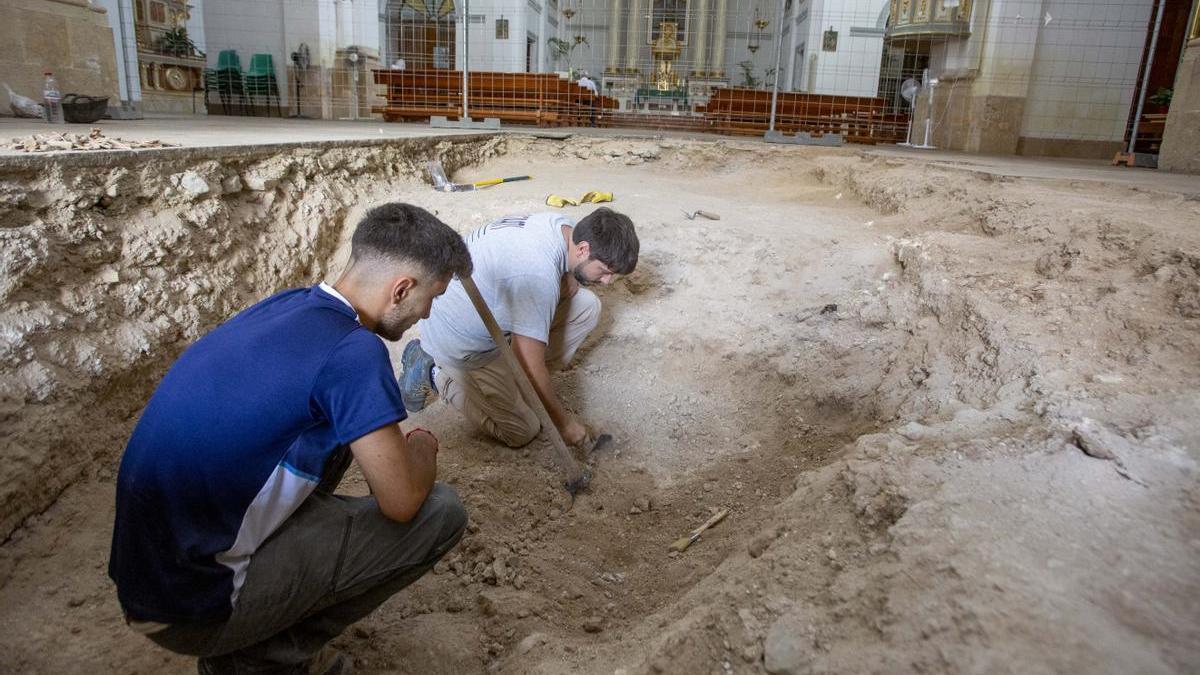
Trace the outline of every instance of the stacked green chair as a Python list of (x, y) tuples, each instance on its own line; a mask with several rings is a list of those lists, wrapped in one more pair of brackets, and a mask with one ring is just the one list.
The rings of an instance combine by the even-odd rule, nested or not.
[(222, 112), (227, 114), (230, 102), (236, 97), (243, 107), (248, 100), (251, 107), (251, 114), (253, 114), (253, 100), (248, 98), (245, 79), (241, 67), (240, 58), (235, 50), (224, 50), (218, 53), (218, 61), (216, 69), (206, 69), (205, 76), (205, 88), (210, 91), (217, 90), (222, 108)]
[(251, 99), (252, 106), (256, 96), (267, 96), (267, 113), (269, 117), (271, 99), (274, 98), (277, 114), (282, 117), (280, 106), (280, 95), (278, 83), (275, 72), (272, 55), (268, 53), (257, 53), (252, 55), (249, 68), (244, 75), (245, 89)]
[[(209, 93), (219, 93), (219, 89), (217, 71), (214, 69), (205, 68), (204, 73), (205, 104), (209, 104)], [(221, 113), (225, 116), (228, 112), (224, 101), (219, 98), (221, 105)]]

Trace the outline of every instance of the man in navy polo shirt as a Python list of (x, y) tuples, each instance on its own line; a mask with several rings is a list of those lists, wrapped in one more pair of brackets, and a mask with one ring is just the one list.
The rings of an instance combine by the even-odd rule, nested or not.
[[(117, 507), (109, 572), (130, 625), (164, 648), (200, 657), (200, 673), (339, 673), (347, 664), (341, 655), (321, 647), (426, 572), (459, 541), (466, 524), (466, 513), (453, 489), (435, 482), (438, 441), (426, 430), (400, 431), (406, 412), (383, 339), (394, 341), (428, 312), (454, 275), (470, 275), (473, 265), (462, 237), (425, 210), (405, 204), (389, 204), (372, 209), (358, 225), (352, 240), (351, 266), (335, 284), (283, 291), (239, 313), (188, 348), (166, 374), (145, 409), (126, 448), (117, 481)], [(357, 461), (373, 495), (359, 498), (332, 494), (352, 458)]]

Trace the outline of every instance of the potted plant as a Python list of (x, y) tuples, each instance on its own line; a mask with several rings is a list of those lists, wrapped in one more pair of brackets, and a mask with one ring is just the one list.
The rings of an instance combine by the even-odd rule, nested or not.
[(158, 45), (160, 53), (170, 56), (179, 57), (186, 57), (194, 55), (202, 56), (204, 55), (189, 38), (186, 27), (180, 26), (163, 33), (159, 38)]
[(571, 53), (582, 44), (589, 44), (586, 37), (582, 36), (577, 36), (574, 42), (561, 39), (562, 38), (552, 37), (547, 40), (547, 44), (554, 59), (561, 59), (565, 60), (567, 68), (568, 79), (574, 79), (574, 70), (571, 64)]

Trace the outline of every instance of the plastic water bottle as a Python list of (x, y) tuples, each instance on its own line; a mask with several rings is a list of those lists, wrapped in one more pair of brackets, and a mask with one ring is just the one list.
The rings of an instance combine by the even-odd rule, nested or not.
[(46, 121), (52, 124), (61, 124), (65, 122), (61, 103), (62, 96), (52, 72), (46, 70), (43, 96)]

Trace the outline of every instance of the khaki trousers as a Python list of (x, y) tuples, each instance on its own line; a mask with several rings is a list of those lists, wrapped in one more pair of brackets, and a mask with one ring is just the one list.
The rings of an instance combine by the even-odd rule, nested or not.
[[(510, 447), (520, 447), (530, 442), (540, 431), (541, 425), (532, 403), (523, 397), (512, 372), (503, 358), (499, 356), (480, 368), (465, 370), (439, 365), (434, 384), (441, 397), (485, 433)], [(601, 302), (590, 289), (580, 288), (572, 298), (563, 298), (557, 305), (546, 350), (546, 362), (553, 369), (569, 365), (580, 345), (599, 323)]]

